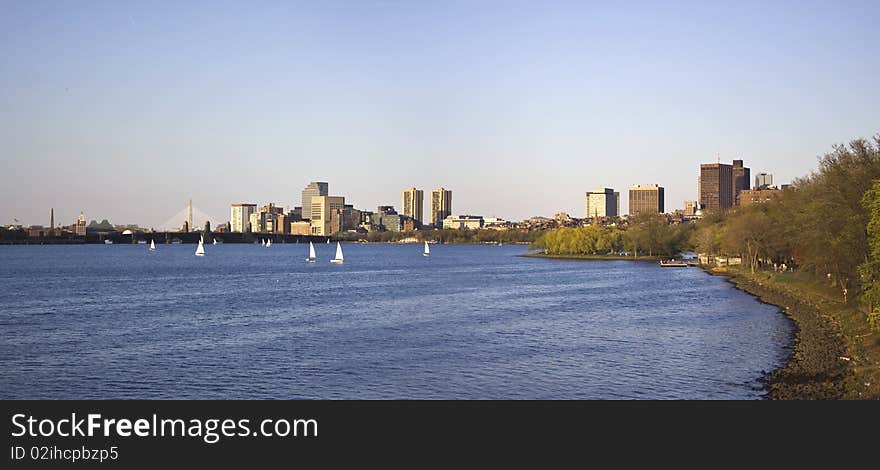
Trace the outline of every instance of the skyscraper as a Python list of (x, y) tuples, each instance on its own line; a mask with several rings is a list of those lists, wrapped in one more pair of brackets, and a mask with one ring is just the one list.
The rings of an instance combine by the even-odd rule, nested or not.
[(629, 215), (634, 216), (645, 213), (649, 213), (653, 214), (664, 213), (664, 188), (654, 183), (654, 185), (637, 185), (629, 187)]
[(750, 189), (750, 169), (743, 166), (743, 160), (734, 160), (732, 165), (720, 163), (700, 164), (700, 171), (698, 195), (701, 208), (709, 210), (724, 210), (739, 205), (739, 192)]
[(230, 231), (241, 233), (253, 231), (249, 228), (250, 224), (250, 216), (256, 212), (257, 204), (243, 203), (233, 203), (231, 206), (230, 227)]
[(734, 191), (734, 204), (738, 206), (739, 204), (739, 195), (742, 190), (749, 190), (751, 182), (750, 173), (750, 169), (743, 166), (743, 160), (733, 160), (732, 171)]
[(734, 195), (734, 190), (733, 169), (731, 165), (719, 163), (700, 164), (699, 190), (698, 190), (700, 206), (704, 209), (709, 210), (722, 210), (732, 208), (735, 202)]
[(330, 236), (342, 230), (345, 205), (345, 198), (341, 196), (312, 196), (310, 202), (311, 211), (310, 215), (311, 231), (311, 235), (326, 236)]
[(585, 218), (602, 217), (615, 217), (619, 216), (619, 193), (610, 188), (598, 188), (590, 192), (587, 192), (585, 196)]
[(417, 225), (421, 225), (423, 221), (423, 191), (414, 187), (403, 190), (402, 201), (403, 215), (410, 217), (416, 221)]
[(452, 213), (452, 191), (441, 187), (432, 191), (431, 194), (431, 223), (434, 227), (441, 228), (443, 227), (443, 220)]
[(327, 196), (329, 193), (329, 186), (327, 182), (310, 182), (304, 189), (302, 192), (302, 217), (305, 219), (310, 217), (312, 212), (311, 204), (312, 198), (316, 196)]

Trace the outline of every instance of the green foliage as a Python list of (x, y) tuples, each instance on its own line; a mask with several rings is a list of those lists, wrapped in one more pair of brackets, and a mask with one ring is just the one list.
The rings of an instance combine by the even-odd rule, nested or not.
[(663, 215), (635, 217), (625, 230), (611, 226), (589, 226), (577, 228), (559, 228), (546, 233), (532, 244), (531, 248), (545, 250), (548, 254), (559, 255), (600, 255), (625, 250), (635, 253), (654, 255), (675, 256), (683, 250), (689, 248), (690, 229), (689, 224), (669, 225)]
[[(880, 180), (875, 180), (873, 186), (865, 192), (861, 201), (863, 206), (869, 212), (869, 221), (867, 225), (868, 248), (869, 252), (867, 260), (858, 267), (859, 276), (862, 284), (861, 299), (868, 304), (872, 311), (880, 306)], [(875, 314), (873, 317), (869, 317), (869, 321), (873, 320), (872, 326), (880, 327)]]
[[(871, 141), (857, 138), (846, 145), (837, 145), (821, 159), (817, 171), (793, 182), (792, 187), (778, 199), (725, 212), (707, 214), (697, 225), (692, 241), (700, 253), (741, 255), (753, 270), (764, 263), (784, 263), (829, 281), (832, 286), (858, 293), (860, 299), (873, 309), (880, 306), (880, 134)], [(877, 315), (872, 314), (869, 318), (880, 325)]]

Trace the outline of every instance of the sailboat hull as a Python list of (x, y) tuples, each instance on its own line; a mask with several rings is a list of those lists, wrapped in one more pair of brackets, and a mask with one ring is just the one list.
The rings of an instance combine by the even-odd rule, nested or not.
[(332, 259), (329, 261), (333, 264), (342, 264), (345, 262), (342, 260)]

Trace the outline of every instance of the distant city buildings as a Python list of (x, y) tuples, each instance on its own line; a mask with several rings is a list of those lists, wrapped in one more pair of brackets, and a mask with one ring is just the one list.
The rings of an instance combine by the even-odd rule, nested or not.
[(664, 213), (664, 188), (654, 183), (654, 185), (637, 185), (629, 187), (629, 215), (634, 216), (647, 213), (651, 214)]
[(75, 232), (77, 236), (86, 236), (86, 219), (82, 211), (76, 220), (75, 227)]
[(289, 223), (289, 233), (292, 235), (311, 235), (311, 226), (310, 222), (306, 221), (294, 221)]
[(416, 226), (420, 225), (424, 222), (423, 215), (423, 207), (424, 203), (423, 199), (424, 192), (413, 187), (403, 190), (402, 195), (402, 205), (403, 215), (409, 217), (414, 220)]
[(734, 181), (733, 188), (734, 186), (734, 204), (738, 206), (739, 204), (739, 196), (741, 191), (750, 189), (751, 180), (750, 175), (750, 169), (743, 166), (743, 160), (733, 160), (732, 170), (732, 174)]
[(750, 189), (750, 169), (743, 166), (743, 160), (734, 160), (732, 165), (720, 163), (701, 164), (698, 188), (698, 197), (701, 208), (709, 210), (726, 210), (738, 205), (738, 198), (741, 191)]
[(773, 175), (766, 173), (758, 173), (755, 178), (755, 189), (766, 189), (773, 186)]
[(312, 198), (320, 196), (329, 196), (329, 184), (326, 182), (311, 182), (303, 189), (301, 196), (302, 205), (301, 208), (301, 217), (304, 219), (310, 219), (312, 212)]
[(370, 221), (372, 230), (398, 232), (405, 230), (405, 221), (414, 219), (398, 214), (393, 206), (378, 206), (376, 212), (371, 215), (371, 219)]
[(478, 229), (482, 228), (484, 224), (484, 220), (482, 216), (474, 215), (448, 215), (443, 221), (442, 229), (457, 229), (461, 230), (470, 229)]
[(784, 189), (770, 188), (765, 187), (764, 189), (755, 189), (745, 190), (741, 192), (740, 197), (741, 206), (747, 206), (751, 204), (765, 203), (779, 197), (784, 193)]
[(431, 194), (431, 224), (437, 228), (441, 228), (444, 226), (446, 218), (452, 214), (452, 191), (441, 187), (432, 191)]
[(699, 203), (696, 201), (685, 201), (685, 204), (683, 214), (685, 216), (691, 217), (696, 216), (699, 210)]
[(309, 203), (311, 208), (310, 212), (311, 234), (319, 236), (329, 236), (342, 231), (343, 227), (343, 213), (346, 199), (342, 196), (331, 196), (321, 195), (319, 196), (311, 196)]
[(598, 188), (585, 194), (585, 218), (595, 218), (618, 217), (620, 213), (619, 208), (619, 193), (610, 188)]
[(230, 231), (233, 232), (242, 233), (251, 232), (251, 215), (256, 213), (257, 204), (248, 203), (233, 203), (231, 206), (230, 221)]

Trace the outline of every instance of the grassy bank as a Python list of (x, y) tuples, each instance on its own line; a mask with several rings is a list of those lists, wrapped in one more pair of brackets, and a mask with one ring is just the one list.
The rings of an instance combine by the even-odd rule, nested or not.
[(801, 273), (779, 273), (760, 271), (753, 274), (746, 269), (712, 268), (710, 273), (727, 276), (737, 287), (759, 297), (762, 301), (779, 306), (795, 324), (797, 329), (791, 354), (787, 364), (770, 375), (768, 385), (770, 399), (880, 399), (880, 333), (871, 330), (864, 314), (852, 303), (844, 303), (842, 292)]
[(603, 260), (646, 261), (658, 262), (661, 258), (657, 256), (636, 256), (600, 255), (555, 255), (539, 253), (530, 253), (520, 255), (518, 256), (539, 258), (558, 259), (594, 260)]

